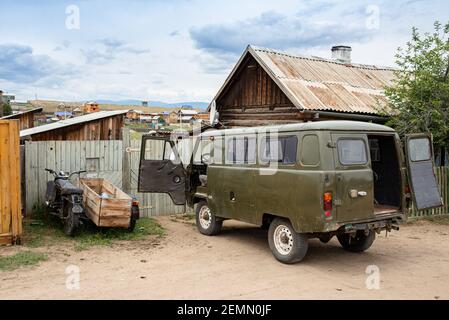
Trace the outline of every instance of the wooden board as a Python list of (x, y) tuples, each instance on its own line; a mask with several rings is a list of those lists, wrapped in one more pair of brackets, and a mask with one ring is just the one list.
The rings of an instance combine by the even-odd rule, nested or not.
[(20, 159), (19, 136), (19, 120), (0, 120), (0, 210), (0, 244), (5, 244), (20, 243), (20, 239), (22, 234), (22, 226), (20, 172)]
[[(83, 200), (87, 216), (98, 226), (103, 227), (128, 227), (131, 219), (131, 214), (132, 198), (105, 179), (97, 178), (95, 179), (82, 179), (80, 180), (83, 191)], [(104, 192), (111, 196), (111, 198), (102, 198), (100, 195)]]

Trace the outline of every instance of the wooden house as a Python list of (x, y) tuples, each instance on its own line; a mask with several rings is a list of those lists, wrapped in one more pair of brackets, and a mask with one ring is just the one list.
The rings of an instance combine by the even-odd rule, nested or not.
[(0, 118), (0, 120), (19, 120), (19, 129), (22, 130), (35, 127), (34, 126), (35, 116), (38, 114), (42, 113), (43, 108), (36, 108), (28, 110), (20, 111), (17, 113), (7, 116)]
[(85, 102), (83, 106), (83, 112), (86, 113), (90, 113), (99, 112), (100, 110), (99, 104), (95, 102)]
[(351, 48), (347, 47), (333, 47), (333, 59), (327, 59), (289, 54), (270, 49), (248, 46), (223, 85), (219, 90), (214, 99), (216, 103), (220, 123), (228, 127), (241, 126), (252, 126), (276, 123), (288, 123), (308, 121), (332, 120), (339, 119), (384, 122), (387, 102), (384, 92), (384, 88), (392, 83), (394, 76), (394, 69), (386, 67), (356, 64), (351, 62), (350, 57)]

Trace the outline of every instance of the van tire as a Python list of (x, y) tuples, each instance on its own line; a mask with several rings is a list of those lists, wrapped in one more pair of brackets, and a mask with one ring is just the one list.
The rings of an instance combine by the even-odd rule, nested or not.
[(221, 231), (223, 220), (218, 218), (213, 214), (208, 205), (206, 201), (203, 200), (197, 203), (196, 212), (196, 225), (199, 232), (204, 235), (210, 236), (217, 235)]
[[(285, 264), (292, 264), (302, 261), (308, 250), (308, 237), (303, 234), (297, 233), (292, 226), (289, 220), (280, 218), (275, 218), (271, 223), (268, 232), (268, 240), (270, 249), (277, 260)], [(284, 240), (280, 238), (284, 236)]]
[(348, 234), (342, 234), (337, 236), (338, 240), (343, 248), (348, 251), (358, 253), (363, 252), (369, 249), (372, 245), (376, 237), (375, 231), (370, 230), (367, 236), (364, 231), (358, 231), (355, 238)]

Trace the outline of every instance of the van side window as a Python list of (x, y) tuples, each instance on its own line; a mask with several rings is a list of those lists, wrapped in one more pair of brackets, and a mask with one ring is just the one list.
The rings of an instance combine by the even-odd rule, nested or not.
[(175, 156), (171, 146), (170, 142), (164, 140), (160, 140), (146, 139), (144, 142), (145, 146), (144, 147), (144, 155), (143, 160), (175, 160)]
[(318, 136), (314, 135), (305, 135), (302, 140), (301, 147), (301, 163), (306, 166), (316, 166), (319, 164), (320, 160), (319, 147), (319, 143)]
[(337, 144), (340, 163), (343, 165), (362, 165), (367, 163), (367, 155), (365, 143), (362, 139), (340, 139)]
[(218, 136), (219, 137), (215, 137), (213, 144), (213, 156), (212, 163), (215, 164), (223, 164), (223, 138)]
[(431, 152), (429, 140), (428, 138), (414, 138), (416, 139), (411, 139), (409, 142), (409, 152), (411, 160), (414, 162), (429, 160), (431, 159)]
[(232, 164), (256, 164), (256, 137), (233, 137), (227, 141), (226, 162)]
[(298, 142), (298, 138), (295, 136), (287, 136), (285, 137), (265, 137), (262, 142), (262, 149), (261, 158), (262, 162), (269, 163), (275, 162), (285, 164), (292, 164), (296, 163), (297, 148)]

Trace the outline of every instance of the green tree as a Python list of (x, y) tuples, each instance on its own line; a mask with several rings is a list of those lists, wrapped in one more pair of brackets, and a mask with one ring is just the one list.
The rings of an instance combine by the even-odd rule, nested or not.
[(439, 22), (435, 22), (433, 33), (420, 34), (417, 28), (413, 28), (411, 41), (407, 43), (406, 48), (399, 48), (395, 58), (399, 69), (395, 72), (396, 78), (391, 87), (387, 88), (385, 92), (389, 102), (389, 114), (393, 116), (387, 124), (393, 126), (402, 137), (408, 133), (424, 132), (433, 134), (435, 147), (439, 149), (449, 147), (449, 123), (448, 119), (449, 97), (449, 23), (444, 26)]
[(13, 113), (12, 110), (11, 105), (8, 103), (3, 103), (3, 116), (7, 116), (12, 114)]

